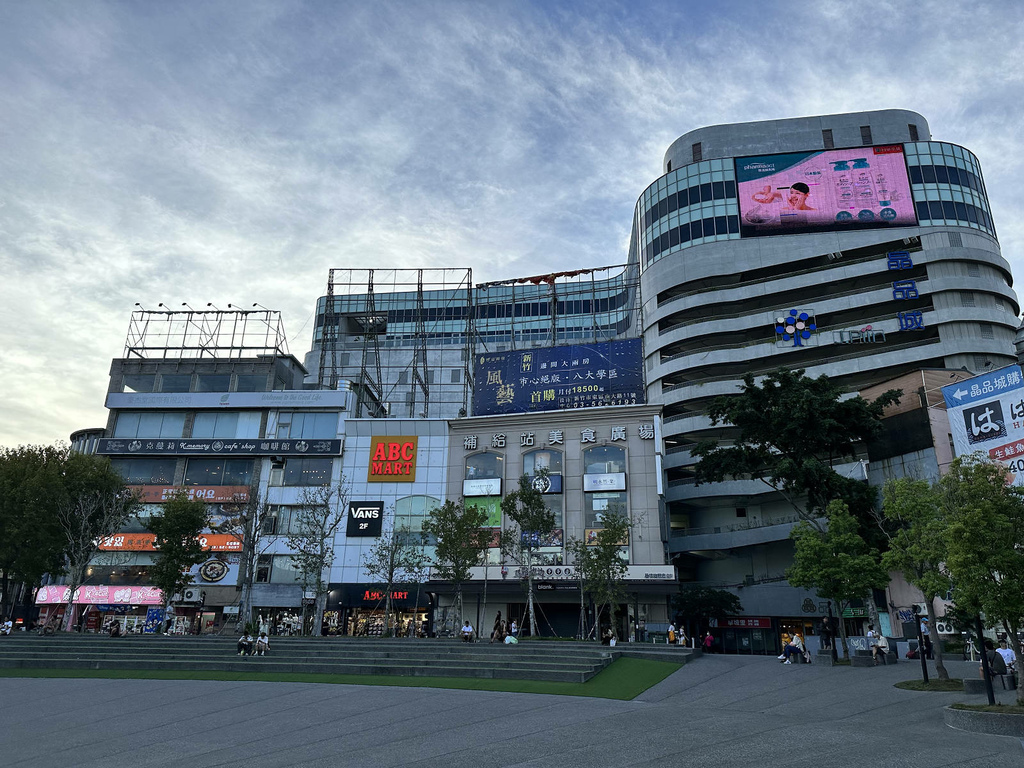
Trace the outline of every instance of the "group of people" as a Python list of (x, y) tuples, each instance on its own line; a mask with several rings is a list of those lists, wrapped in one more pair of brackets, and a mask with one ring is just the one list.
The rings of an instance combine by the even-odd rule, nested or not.
[(517, 623), (514, 619), (508, 622), (503, 618), (500, 610), (496, 616), (490, 637), (489, 643), (495, 643), (514, 644), (518, 643), (518, 638), (519, 628)]
[(269, 638), (266, 631), (261, 631), (258, 637), (254, 640), (251, 634), (247, 632), (239, 639), (237, 645), (238, 655), (242, 656), (255, 655), (264, 656), (269, 649)]
[(810, 654), (805, 645), (802, 636), (798, 630), (791, 635), (785, 631), (782, 635), (783, 653), (777, 657), (784, 664), (792, 664), (792, 656), (799, 654), (807, 664), (811, 662)]
[(669, 645), (676, 645), (685, 647), (689, 646), (690, 641), (686, 634), (685, 630), (681, 625), (677, 631), (674, 622), (670, 622), (668, 627), (667, 638)]

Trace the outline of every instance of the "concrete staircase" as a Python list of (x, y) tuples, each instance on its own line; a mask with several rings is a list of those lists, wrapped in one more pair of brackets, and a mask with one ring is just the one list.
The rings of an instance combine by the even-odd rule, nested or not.
[(655, 651), (643, 645), (632, 649), (628, 643), (612, 648), (591, 643), (528, 641), (513, 645), (467, 644), (457, 640), (434, 639), (292, 638), (271, 638), (271, 650), (265, 657), (239, 657), (234, 638), (200, 637), (130, 636), (122, 638), (72, 634), (43, 637), (31, 633), (0, 637), (0, 677), (4, 668), (59, 668), (64, 669), (241, 672), (259, 671), (285, 673), (464, 677), (573, 682), (585, 682), (622, 655), (644, 656), (684, 663), (690, 654), (684, 649)]

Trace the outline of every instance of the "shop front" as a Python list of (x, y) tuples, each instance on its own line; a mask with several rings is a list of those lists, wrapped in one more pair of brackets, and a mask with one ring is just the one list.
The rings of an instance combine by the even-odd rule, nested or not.
[[(83, 585), (76, 590), (72, 602), (75, 625), (85, 632), (109, 631), (113, 623), (117, 623), (122, 633), (154, 632), (164, 616), (163, 607), (164, 603), (161, 591), (155, 587), (110, 585)], [(35, 601), (40, 610), (40, 624), (54, 626), (62, 621), (67, 609), (69, 586), (51, 585), (38, 588)]]
[(385, 628), (386, 589), (381, 585), (365, 584), (347, 585), (332, 585), (324, 620), (324, 632), (329, 635), (344, 635), (357, 637), (410, 636), (427, 637), (431, 631), (430, 619), (433, 607), (431, 596), (425, 588), (417, 589), (417, 585), (405, 584), (394, 586), (391, 592), (391, 605), (390, 628)]

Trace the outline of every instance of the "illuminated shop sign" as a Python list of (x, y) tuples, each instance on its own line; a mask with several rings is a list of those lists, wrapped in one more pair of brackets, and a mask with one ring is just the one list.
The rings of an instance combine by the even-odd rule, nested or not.
[(902, 145), (892, 145), (778, 154), (736, 158), (735, 165), (740, 211), (740, 232), (743, 237), (820, 231), (915, 226), (917, 221)]
[(210, 503), (244, 503), (248, 501), (249, 491), (248, 486), (183, 486), (143, 485), (141, 486), (127, 486), (132, 490), (138, 493), (142, 502), (147, 503), (159, 503), (169, 500), (176, 494), (183, 491), (187, 494), (188, 500), (198, 500)]
[(599, 474), (585, 474), (583, 477), (583, 490), (588, 492), (607, 491), (626, 491), (626, 473), (601, 473)]
[[(155, 535), (151, 533), (119, 533), (114, 535), (102, 538), (99, 545), (100, 551), (156, 551)], [(242, 537), (231, 534), (203, 533), (198, 538), (199, 542), (203, 549), (212, 552), (240, 552), (243, 546)]]
[(397, 436), (393, 437), (371, 437), (370, 460), (367, 482), (414, 482), (415, 478), (418, 440), (418, 436)]
[(501, 478), (482, 478), (480, 479), (471, 479), (463, 481), (463, 496), (467, 497), (484, 496), (501, 496)]

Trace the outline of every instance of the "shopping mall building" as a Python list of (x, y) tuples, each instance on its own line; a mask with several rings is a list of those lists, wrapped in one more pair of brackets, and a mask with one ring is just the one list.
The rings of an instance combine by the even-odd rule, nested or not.
[[(567, 584), (565, 541), (597, 529), (602, 506), (626, 504), (634, 526), (629, 545), (628, 601), (619, 608), (622, 626), (643, 618), (654, 629), (670, 617), (669, 594), (680, 581), (728, 589), (740, 595), (745, 614), (721, 632), (727, 649), (770, 651), (781, 628), (813, 629), (827, 607), (813, 592), (792, 588), (785, 580), (797, 511), (766, 485), (744, 479), (697, 486), (691, 449), (702, 438), (731, 439), (729, 426), (712, 424), (705, 413), (713, 397), (736, 392), (744, 373), (763, 374), (782, 366), (830, 376), (848, 393), (875, 393), (885, 381), (913, 387), (887, 438), (838, 471), (877, 482), (898, 474), (937, 475), (949, 460), (948, 439), (933, 391), (942, 381), (1013, 364), (1019, 308), (1008, 263), (1001, 255), (978, 158), (960, 145), (933, 140), (925, 117), (900, 109), (704, 127), (682, 135), (666, 151), (662, 173), (637, 201), (626, 264), (475, 284), (468, 269), (333, 269), (317, 306), (311, 351), (288, 367), (302, 376), (266, 387), (323, 392), (338, 423), (315, 428), (337, 453), (307, 477), (347, 483), (349, 501), (382, 510), (382, 521), (416, 530), (433, 504), (461, 496), (492, 511), (503, 493), (540, 466), (559, 476), (559, 490), (544, 494), (563, 531), (543, 548), (546, 632), (577, 634), (580, 594)], [(327, 609), (331, 632), (374, 632), (380, 625), (381, 592), (360, 566), (374, 535), (338, 534)], [(302, 605), (284, 542), (294, 492), (277, 486), (288, 457), (269, 448), (248, 469), (281, 512), (261, 561), (268, 610), (281, 615)], [(429, 578), (393, 594), (404, 619), (440, 621), (451, 604), (450, 588)], [(469, 590), (471, 605), (488, 581), (485, 623), (497, 608), (516, 615), (525, 601), (518, 581), (498, 561)], [(373, 477), (373, 455), (381, 440), (415, 444), (415, 473)], [(241, 418), (231, 437), (281, 438), (280, 416), (308, 410), (291, 406)], [(187, 457), (137, 483), (195, 484)], [(118, 400), (104, 439), (122, 439), (136, 404)], [(201, 408), (184, 400), (180, 436), (194, 436)], [(875, 596), (881, 612), (904, 608), (903, 591)], [(233, 378), (214, 390), (230, 397), (238, 382)], [(202, 392), (199, 368), (188, 386)], [(112, 377), (111, 393), (129, 391)]]

